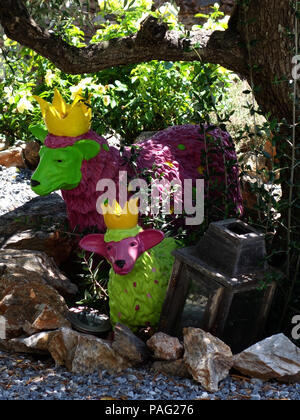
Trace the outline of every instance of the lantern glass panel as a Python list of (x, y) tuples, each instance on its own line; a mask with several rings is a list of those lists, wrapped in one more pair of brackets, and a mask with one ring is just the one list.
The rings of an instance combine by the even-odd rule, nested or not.
[(208, 296), (203, 289), (202, 285), (201, 285), (195, 280), (191, 279), (190, 286), (188, 294), (183, 311), (181, 323), (181, 328), (188, 327), (188, 326), (195, 327), (202, 327), (203, 320), (207, 305), (208, 301)]
[(263, 303), (264, 291), (258, 289), (254, 289), (234, 294), (224, 331), (223, 340), (230, 345), (233, 350), (239, 351), (253, 344), (255, 340), (256, 332), (258, 327), (257, 323), (261, 312)]

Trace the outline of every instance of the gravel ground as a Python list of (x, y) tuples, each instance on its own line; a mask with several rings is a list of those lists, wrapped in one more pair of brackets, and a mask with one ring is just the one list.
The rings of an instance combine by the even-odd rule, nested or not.
[(30, 185), (30, 180), (32, 172), (29, 170), (22, 170), (20, 171), (16, 168), (5, 168), (0, 165), (0, 215), (13, 210), (18, 207), (24, 204), (28, 201), (37, 195), (31, 190)]
[[(212, 394), (205, 391), (199, 384), (192, 380), (175, 377), (168, 377), (154, 372), (148, 367), (127, 370), (121, 374), (110, 374), (106, 371), (85, 375), (72, 374), (62, 367), (56, 367), (52, 359), (48, 358), (39, 359), (29, 355), (9, 354), (0, 351), (0, 400), (107, 400), (111, 399), (122, 400), (264, 400), (300, 400), (300, 384), (288, 385), (275, 382), (263, 382), (257, 379), (251, 379), (236, 375), (231, 375), (220, 383), (220, 388), (218, 392)], [(0, 215), (12, 210), (36, 196), (30, 189), (30, 180), (31, 172), (27, 170), (18, 171), (14, 168), (7, 169), (0, 166)]]
[(55, 366), (52, 359), (39, 360), (27, 355), (10, 355), (0, 352), (0, 400), (104, 400), (108, 399), (125, 400), (241, 400), (300, 400), (300, 384), (292, 385), (279, 384), (275, 382), (263, 382), (257, 379), (250, 379), (235, 375), (230, 376), (221, 382), (219, 392), (211, 394), (207, 392), (193, 380), (176, 377), (170, 377), (150, 371), (150, 368), (128, 369), (121, 374), (110, 374), (106, 371), (86, 375), (69, 373), (65, 368)]

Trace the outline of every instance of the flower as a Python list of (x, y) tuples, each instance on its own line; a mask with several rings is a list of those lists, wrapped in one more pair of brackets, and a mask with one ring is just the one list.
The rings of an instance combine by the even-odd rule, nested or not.
[(50, 69), (48, 69), (45, 76), (45, 81), (47, 86), (51, 87), (53, 84), (53, 82), (56, 76), (55, 75)]
[(70, 88), (71, 94), (71, 98), (74, 99), (75, 99), (75, 98), (82, 90), (82, 88), (78, 85), (74, 86), (71, 86)]
[(6, 86), (5, 88), (4, 86), (5, 98), (8, 102), (11, 105), (15, 103), (15, 101), (16, 97), (13, 94), (13, 88), (10, 86)]
[(72, 99), (75, 99), (76, 96), (82, 92), (80, 91), (86, 90), (84, 89), (93, 90), (98, 90), (99, 88), (99, 86), (94, 83), (92, 77), (88, 77), (83, 79), (75, 86), (69, 88), (72, 94)]
[(12, 96), (13, 92), (13, 88), (10, 86), (6, 86), (5, 88), (4, 86), (5, 97), (8, 99)]
[(108, 106), (110, 103), (110, 97), (107, 95), (106, 94), (103, 98), (103, 102), (105, 106)]
[(106, 90), (105, 86), (104, 86), (100, 84), (100, 85), (97, 86), (96, 92), (100, 94), (104, 94)]
[(33, 111), (34, 108), (32, 104), (29, 100), (27, 96), (23, 96), (18, 102), (17, 107), (17, 111), (20, 113), (24, 113), (24, 111)]

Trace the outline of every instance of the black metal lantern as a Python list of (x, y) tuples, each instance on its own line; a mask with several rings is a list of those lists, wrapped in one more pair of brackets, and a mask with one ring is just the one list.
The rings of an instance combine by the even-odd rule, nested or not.
[(233, 351), (239, 352), (255, 342), (262, 334), (271, 305), (277, 283), (273, 281), (266, 282), (266, 275), (272, 272), (267, 266), (264, 260), (265, 254), (265, 239), (263, 235), (247, 224), (237, 219), (229, 219), (223, 221), (211, 223), (206, 233), (196, 246), (184, 248), (174, 251), (175, 261), (166, 297), (162, 310), (159, 330), (181, 338), (182, 328), (189, 326), (198, 327), (210, 332), (230, 345)]

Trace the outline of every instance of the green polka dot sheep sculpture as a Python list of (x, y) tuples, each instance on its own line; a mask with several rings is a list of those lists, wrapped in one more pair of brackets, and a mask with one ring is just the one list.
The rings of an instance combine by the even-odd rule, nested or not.
[(106, 258), (111, 265), (109, 276), (108, 288), (110, 315), (110, 319), (113, 327), (118, 321), (127, 326), (134, 332), (143, 327), (157, 327), (168, 284), (174, 260), (171, 253), (177, 247), (174, 238), (164, 238), (164, 234), (160, 230), (151, 229), (143, 230), (137, 223), (138, 219), (137, 200), (132, 199), (122, 208), (115, 200), (112, 206), (107, 205), (103, 212), (107, 230), (105, 234), (90, 234), (82, 238), (79, 244), (82, 249), (101, 255)]

